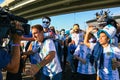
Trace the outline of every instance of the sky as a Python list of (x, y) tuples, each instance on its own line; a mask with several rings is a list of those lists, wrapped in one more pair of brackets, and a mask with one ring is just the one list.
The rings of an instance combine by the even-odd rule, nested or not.
[(0, 0), (0, 4), (1, 3), (5, 0)]
[[(77, 24), (75, 23), (79, 24), (81, 29), (84, 30), (88, 27), (87, 26), (86, 21), (93, 19), (95, 19), (96, 16), (95, 15), (96, 12), (99, 12), (103, 9), (98, 9), (100, 10), (94, 10), (81, 12), (77, 12), (73, 13), (60, 15), (54, 16), (50, 16), (50, 17), (52, 21), (51, 22), (51, 26), (54, 26), (56, 30), (59, 30), (64, 29), (68, 30), (73, 27), (73, 24)], [(102, 10), (106, 10), (109, 9), (110, 13), (110, 15), (114, 15), (119, 13), (120, 15), (120, 7), (117, 7), (113, 8), (106, 8)], [(33, 25), (36, 24), (42, 24), (42, 23), (41, 19), (37, 19), (35, 20), (29, 21), (29, 24)]]
[[(79, 24), (81, 29), (84, 30), (88, 27), (87, 26), (86, 21), (93, 19), (95, 19), (95, 14), (96, 12), (100, 12), (101, 10), (100, 8), (99, 10), (95, 10), (80, 12), (78, 12), (66, 14), (54, 16), (50, 16), (50, 17), (52, 21), (51, 20), (51, 25), (49, 26), (54, 26), (56, 30), (66, 29), (67, 30), (73, 27), (73, 24)], [(120, 7), (116, 7), (114, 8), (107, 8), (102, 10), (104, 10), (109, 9), (110, 13), (110, 15), (118, 14), (119, 13), (120, 15)], [(41, 19), (36, 19), (31, 21), (28, 22), (28, 24), (32, 25), (30, 26), (37, 24), (42, 24), (42, 23)], [(4, 1), (5, 0), (0, 0), (0, 3)]]

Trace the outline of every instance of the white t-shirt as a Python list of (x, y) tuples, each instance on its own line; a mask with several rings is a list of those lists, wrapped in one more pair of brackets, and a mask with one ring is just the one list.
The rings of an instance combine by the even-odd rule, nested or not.
[[(53, 76), (60, 72), (62, 72), (62, 71), (58, 58), (57, 53), (55, 53), (55, 56), (53, 60), (49, 63), (43, 67), (43, 73), (47, 76)], [(39, 55), (40, 56), (42, 60), (48, 55), (50, 51), (55, 51), (56, 52), (55, 46), (53, 40), (49, 39), (45, 40), (43, 44), (40, 52)]]
[[(99, 69), (98, 72), (98, 74), (102, 80), (120, 80), (119, 77), (118, 69), (116, 68), (114, 71), (112, 68), (112, 60), (113, 58), (117, 58), (120, 59), (120, 49), (117, 47), (112, 45), (108, 45), (107, 47), (103, 49), (104, 59), (104, 68), (103, 69)], [(92, 44), (91, 42), (90, 47), (92, 50), (95, 45), (94, 43), (93, 43)], [(99, 64), (98, 65), (99, 67)]]
[(75, 44), (76, 46), (81, 42), (83, 42), (83, 38), (84, 32), (79, 32), (81, 33), (73, 33), (71, 34), (71, 38), (74, 42), (75, 40)]

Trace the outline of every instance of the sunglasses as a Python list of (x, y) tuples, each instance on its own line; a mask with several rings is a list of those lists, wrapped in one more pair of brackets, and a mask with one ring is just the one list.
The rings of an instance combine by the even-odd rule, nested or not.
[(49, 24), (48, 23), (50, 22), (43, 21), (43, 23)]

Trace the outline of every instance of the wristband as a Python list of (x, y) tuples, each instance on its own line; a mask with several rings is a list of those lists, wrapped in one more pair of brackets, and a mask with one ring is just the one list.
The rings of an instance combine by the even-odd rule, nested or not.
[(20, 46), (20, 44), (13, 44), (10, 46)]
[(39, 69), (41, 69), (41, 67), (39, 63), (36, 64)]

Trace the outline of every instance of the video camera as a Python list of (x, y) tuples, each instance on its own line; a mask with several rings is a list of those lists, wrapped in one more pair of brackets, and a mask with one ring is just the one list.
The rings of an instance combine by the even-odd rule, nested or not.
[[(30, 32), (30, 25), (26, 23), (29, 21), (21, 17), (17, 16), (14, 15), (8, 12), (4, 9), (0, 7), (0, 38), (7, 38), (8, 36), (8, 31), (9, 31), (13, 34), (17, 33), (19, 35), (28, 35)], [(22, 23), (22, 28), (23, 26), (24, 31), (22, 30), (16, 29), (16, 26), (10, 22), (12, 22), (13, 21), (18, 21)]]

